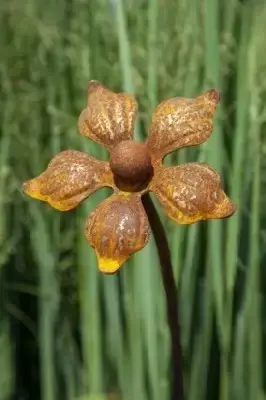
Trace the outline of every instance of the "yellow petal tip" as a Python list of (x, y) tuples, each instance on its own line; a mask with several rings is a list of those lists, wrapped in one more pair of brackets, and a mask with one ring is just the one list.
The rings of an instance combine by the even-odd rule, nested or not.
[(40, 189), (38, 183), (34, 180), (31, 180), (24, 182), (22, 188), (24, 193), (30, 197), (41, 200), (45, 199), (43, 198), (45, 197), (40, 194)]
[(106, 258), (103, 257), (98, 254), (97, 254), (99, 270), (104, 274), (112, 274), (114, 273), (120, 268), (121, 264), (121, 263), (114, 259)]

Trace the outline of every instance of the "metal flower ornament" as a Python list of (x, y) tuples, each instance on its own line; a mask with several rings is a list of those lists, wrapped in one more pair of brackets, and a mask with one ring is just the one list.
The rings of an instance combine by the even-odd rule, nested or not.
[(134, 125), (137, 113), (137, 102), (131, 95), (124, 93), (115, 93), (105, 87), (99, 81), (90, 81), (88, 88), (88, 105), (81, 113), (78, 123), (80, 133), (106, 147), (110, 153), (109, 162), (98, 160), (80, 151), (68, 150), (61, 152), (52, 159), (43, 173), (37, 177), (24, 183), (24, 192), (31, 197), (47, 202), (57, 210), (64, 211), (73, 209), (99, 188), (107, 186), (113, 188), (113, 194), (99, 205), (89, 216), (86, 225), (85, 234), (89, 244), (95, 248), (100, 271), (104, 273), (115, 273), (131, 255), (144, 247), (149, 239), (150, 230), (149, 222), (140, 197), (150, 191), (156, 194), (169, 217), (180, 224), (190, 224), (203, 220), (230, 217), (236, 210), (235, 204), (227, 197), (222, 188), (219, 174), (205, 163), (189, 163), (174, 167), (163, 166), (163, 159), (166, 154), (182, 147), (199, 145), (208, 139), (213, 130), (213, 119), (219, 99), (219, 91), (210, 90), (193, 99), (183, 98), (174, 98), (163, 101), (155, 110), (152, 119), (149, 135), (144, 144), (133, 140)]

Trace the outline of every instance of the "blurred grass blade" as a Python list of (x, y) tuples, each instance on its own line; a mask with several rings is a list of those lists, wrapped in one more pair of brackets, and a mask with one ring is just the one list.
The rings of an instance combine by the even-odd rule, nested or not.
[(44, 400), (53, 400), (57, 399), (57, 387), (55, 368), (55, 326), (57, 317), (59, 302), (59, 291), (56, 273), (56, 267), (55, 260), (49, 239), (47, 236), (47, 231), (46, 222), (38, 206), (35, 203), (31, 205), (32, 218), (34, 225), (32, 232), (32, 244), (34, 253), (39, 266), (40, 266), (39, 273), (40, 290), (39, 303), (39, 335), (40, 347), (41, 369), (41, 398)]

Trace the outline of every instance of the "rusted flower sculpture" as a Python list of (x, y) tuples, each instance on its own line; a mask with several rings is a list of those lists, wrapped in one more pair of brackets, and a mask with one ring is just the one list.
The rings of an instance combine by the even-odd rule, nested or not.
[(155, 109), (148, 138), (144, 144), (133, 140), (133, 133), (137, 110), (137, 103), (131, 95), (124, 93), (115, 93), (106, 88), (99, 81), (90, 81), (88, 88), (88, 104), (79, 117), (79, 129), (81, 134), (105, 146), (110, 152), (109, 162), (99, 161), (88, 155), (75, 150), (67, 150), (60, 153), (53, 158), (44, 172), (37, 177), (24, 183), (24, 191), (27, 195), (47, 202), (56, 209), (62, 211), (71, 210), (98, 189), (105, 186), (111, 187), (115, 192), (94, 210), (88, 218), (85, 231), (86, 238), (96, 251), (100, 271), (104, 273), (113, 273), (119, 269), (125, 260), (145, 246), (148, 241), (150, 229), (148, 219), (142, 204), (141, 196), (149, 191), (155, 192), (169, 217), (181, 224), (190, 224), (201, 220), (222, 218), (230, 216), (235, 212), (236, 206), (225, 194), (221, 187), (220, 177), (214, 169), (204, 163), (189, 163), (175, 167), (165, 167), (162, 160), (166, 154), (182, 147), (198, 145), (207, 140), (211, 134), (213, 126), (213, 118), (219, 99), (219, 93), (215, 90), (210, 90), (194, 99), (182, 98), (174, 98), (164, 101)]

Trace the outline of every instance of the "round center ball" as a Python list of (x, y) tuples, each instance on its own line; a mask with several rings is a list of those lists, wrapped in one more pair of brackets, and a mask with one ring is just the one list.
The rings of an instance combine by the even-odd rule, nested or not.
[(153, 170), (150, 157), (145, 144), (131, 140), (127, 140), (119, 143), (111, 152), (109, 163), (110, 163), (110, 167), (114, 175), (117, 186), (122, 190), (134, 191), (141, 190), (143, 186), (147, 185), (152, 176)]

